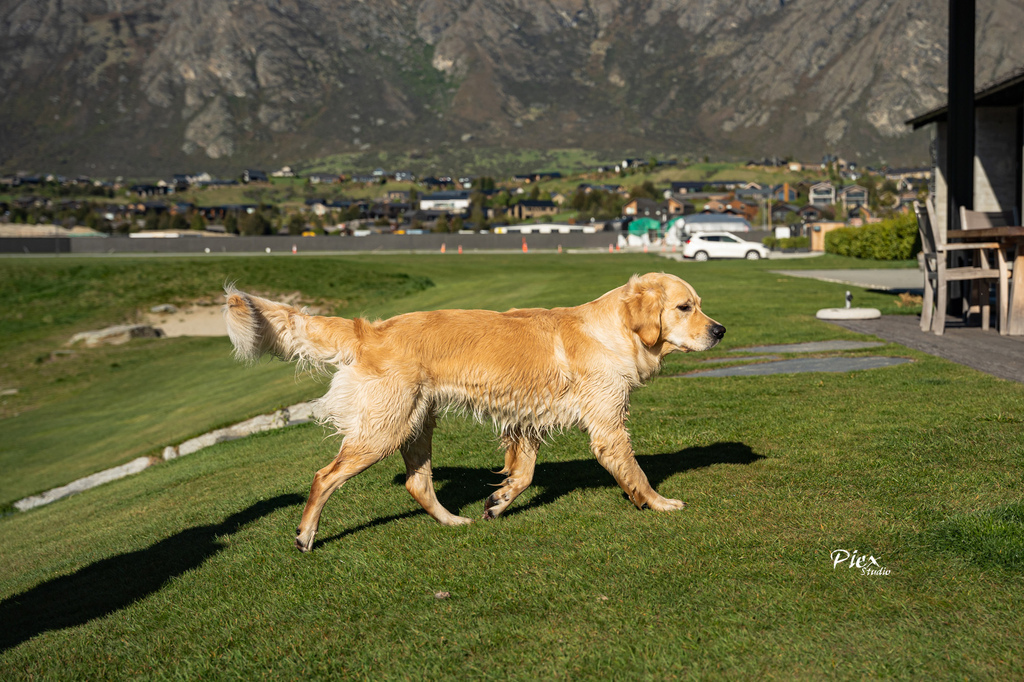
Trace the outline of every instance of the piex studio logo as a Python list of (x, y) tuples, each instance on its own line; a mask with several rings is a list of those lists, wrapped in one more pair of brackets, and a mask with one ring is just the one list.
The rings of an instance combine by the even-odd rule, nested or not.
[(860, 571), (861, 575), (869, 575), (886, 576), (891, 574), (888, 568), (881, 566), (880, 562), (873, 556), (859, 553), (858, 550), (837, 549), (832, 551), (830, 555), (832, 560), (834, 570), (843, 567)]

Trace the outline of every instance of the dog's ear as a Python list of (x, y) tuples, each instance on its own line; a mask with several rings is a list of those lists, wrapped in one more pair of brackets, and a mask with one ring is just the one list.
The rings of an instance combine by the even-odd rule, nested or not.
[(643, 343), (649, 347), (653, 346), (661, 339), (661, 315), (665, 294), (664, 289), (660, 285), (643, 282), (639, 277), (633, 277), (627, 287), (624, 298), (625, 314), (626, 323), (633, 332), (637, 333)]

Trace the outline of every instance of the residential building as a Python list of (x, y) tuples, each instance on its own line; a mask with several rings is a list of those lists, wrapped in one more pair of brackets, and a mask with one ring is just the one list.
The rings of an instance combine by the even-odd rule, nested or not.
[(529, 219), (544, 216), (552, 215), (558, 212), (558, 205), (552, 201), (536, 200), (523, 200), (513, 205), (511, 208), (513, 215), (520, 219)]
[(630, 201), (623, 206), (623, 215), (637, 217), (653, 217), (662, 215), (667, 213), (667, 207), (660, 203), (652, 199), (644, 198), (637, 198)]
[(666, 192), (666, 205), (668, 216), (687, 215), (695, 213), (695, 206), (692, 202), (685, 199), (683, 195), (670, 192)]
[(462, 213), (469, 210), (471, 192), (464, 190), (456, 190), (450, 191), (437, 192), (422, 196), (419, 201), (419, 209), (424, 211), (433, 210), (441, 210), (456, 213)]
[(848, 185), (838, 192), (838, 197), (844, 208), (848, 213), (851, 209), (868, 205), (868, 190), (858, 185)]
[(243, 171), (242, 178), (244, 183), (259, 182), (268, 182), (268, 178), (266, 172), (262, 170), (248, 169)]
[(832, 205), (836, 204), (836, 187), (830, 182), (825, 181), (812, 185), (809, 190), (808, 199), (810, 205), (820, 207)]

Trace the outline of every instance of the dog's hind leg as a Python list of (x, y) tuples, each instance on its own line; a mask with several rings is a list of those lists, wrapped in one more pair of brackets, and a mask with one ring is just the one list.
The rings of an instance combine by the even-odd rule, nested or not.
[(488, 497), (485, 502), (484, 519), (493, 519), (499, 515), (531, 484), (535, 467), (537, 454), (541, 441), (540, 437), (534, 433), (529, 435), (517, 430), (503, 435), (502, 439), (506, 447), (505, 467), (500, 473), (509, 474), (498, 490)]
[(315, 474), (308, 499), (299, 525), (296, 531), (296, 547), (303, 552), (311, 551), (322, 510), (331, 494), (351, 478), (398, 449), (398, 445), (376, 445), (366, 441), (346, 437), (342, 443), (339, 453), (330, 464), (320, 470)]
[(405, 486), (416, 501), (420, 503), (430, 516), (442, 524), (448, 526), (461, 525), (471, 523), (471, 519), (451, 514), (437, 499), (433, 484), (431, 463), (432, 451), (432, 435), (436, 420), (432, 414), (425, 419), (421, 432), (401, 446), (401, 451), (406, 464), (407, 474)]
[(636, 461), (628, 433), (624, 427), (607, 430), (590, 430), (591, 441), (590, 445), (592, 451), (601, 465), (613, 475), (616, 481), (632, 502), (640, 509), (644, 507), (659, 511), (672, 511), (682, 509), (686, 505), (682, 501), (663, 497), (652, 488), (647, 477)]

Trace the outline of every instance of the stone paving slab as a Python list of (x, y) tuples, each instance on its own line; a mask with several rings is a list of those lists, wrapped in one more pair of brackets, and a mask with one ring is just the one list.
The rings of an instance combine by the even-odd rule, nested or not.
[(754, 355), (752, 356), (734, 357), (714, 358), (702, 361), (702, 364), (710, 365), (711, 364), (718, 364), (732, 362), (763, 360), (781, 360), (782, 358), (777, 355)]
[(677, 376), (683, 378), (741, 376), (763, 376), (779, 374), (821, 372), (840, 373), (890, 367), (910, 362), (909, 358), (870, 356), (852, 358), (848, 357), (804, 358), (709, 370), (701, 370)]
[(881, 342), (866, 342), (843, 340), (832, 340), (828, 341), (751, 347), (731, 350), (730, 353), (809, 353), (835, 351), (868, 349), (886, 345)]

